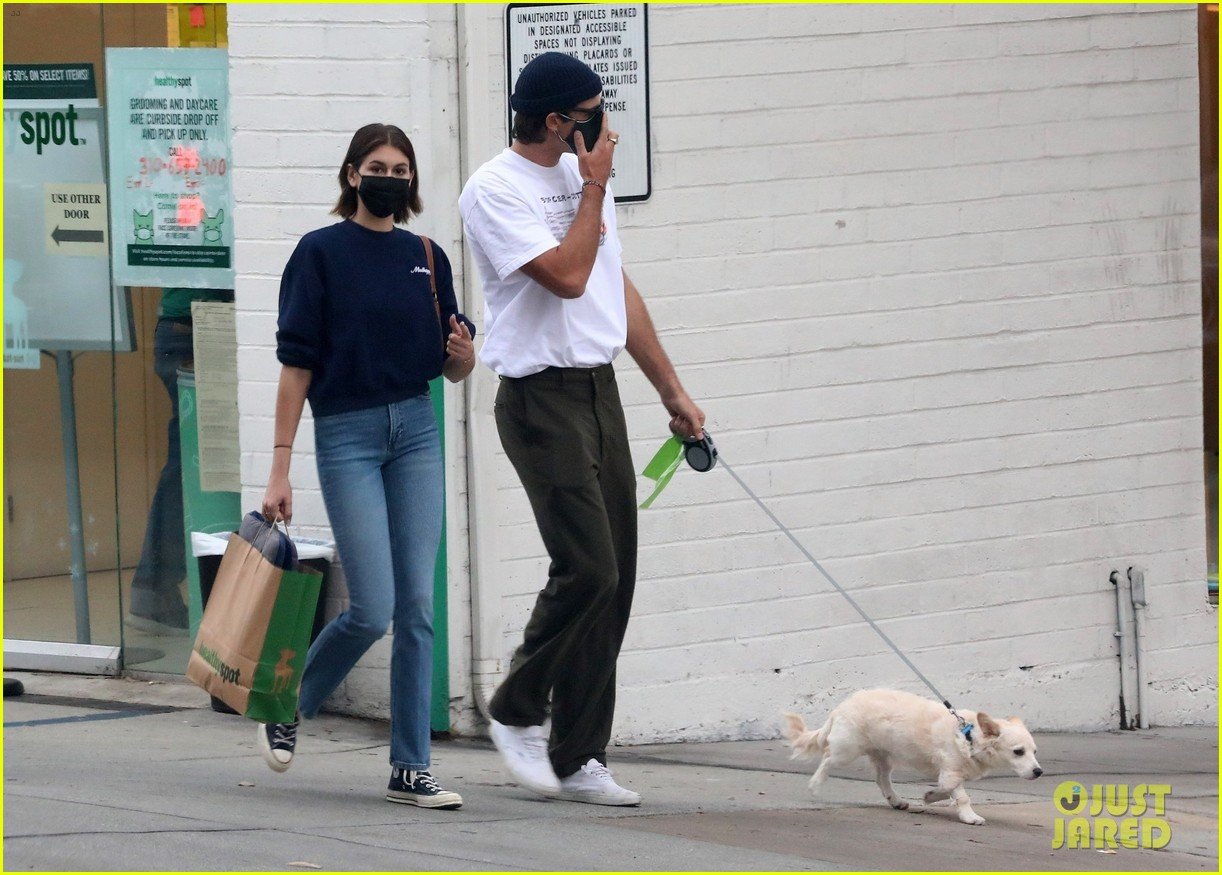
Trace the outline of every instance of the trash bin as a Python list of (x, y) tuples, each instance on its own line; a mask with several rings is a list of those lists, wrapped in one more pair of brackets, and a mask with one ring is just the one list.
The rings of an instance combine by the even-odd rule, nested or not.
[[(240, 492), (203, 491), (200, 481), (198, 427), (195, 374), (193, 369), (184, 368), (177, 371), (184, 520), (184, 537), (188, 555), (192, 555), (192, 532), (215, 533), (236, 531), (242, 519)], [(204, 602), (201, 592), (200, 572), (196, 562), (188, 562), (187, 567), (190, 634), (193, 640), (197, 633)]]
[[(191, 532), (191, 553), (195, 561), (188, 564), (197, 569), (198, 587), (201, 599), (201, 607), (206, 606), (226, 548), (231, 531), (219, 533)], [(316, 570), (324, 575), (315, 612), (310, 637), (311, 644), (326, 624), (327, 618), (323, 603), (327, 593), (331, 568), (335, 553), (333, 542), (315, 539), (295, 537), (293, 541), (297, 548), (299, 565)], [(217, 697), (211, 696), (212, 710), (222, 713), (238, 713)]]

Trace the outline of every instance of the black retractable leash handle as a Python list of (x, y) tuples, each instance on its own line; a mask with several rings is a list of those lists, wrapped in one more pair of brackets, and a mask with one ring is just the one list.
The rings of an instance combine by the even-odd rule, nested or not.
[[(723, 466), (742, 488), (824, 577), (839, 591), (858, 613), (935, 695), (956, 719), (959, 725), (959, 730), (971, 745), (972, 740), (971, 733), (973, 726), (965, 721), (955, 710), (951, 704), (905, 654), (891, 640), (827, 571), (724, 460)], [(702, 438), (687, 438), (682, 441), (686, 462), (698, 472), (707, 472), (715, 467), (719, 455), (712, 438), (706, 429), (702, 429)]]
[(703, 473), (711, 470), (715, 467), (718, 453), (711, 436), (706, 430), (702, 428), (702, 438), (683, 438), (684, 455), (687, 462), (694, 470)]

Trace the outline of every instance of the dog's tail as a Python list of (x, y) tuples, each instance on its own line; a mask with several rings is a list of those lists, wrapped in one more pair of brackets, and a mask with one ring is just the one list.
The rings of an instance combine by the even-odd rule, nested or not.
[(833, 722), (834, 715), (830, 715), (823, 725), (818, 730), (808, 730), (802, 718), (796, 714), (785, 711), (786, 723), (782, 728), (783, 735), (789, 746), (794, 750), (790, 758), (799, 759), (808, 759), (820, 754), (824, 751)]

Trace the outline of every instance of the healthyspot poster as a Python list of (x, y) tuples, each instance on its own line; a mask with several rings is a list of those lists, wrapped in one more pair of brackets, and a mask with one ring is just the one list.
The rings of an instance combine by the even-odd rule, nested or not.
[(204, 288), (233, 288), (233, 229), (227, 51), (220, 49), (162, 48), (111, 48), (106, 51), (108, 92), (107, 117), (110, 138), (111, 236), (115, 282), (123, 285)]

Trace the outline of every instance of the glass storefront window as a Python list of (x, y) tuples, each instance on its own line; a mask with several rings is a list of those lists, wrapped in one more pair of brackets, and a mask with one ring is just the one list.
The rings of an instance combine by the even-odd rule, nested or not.
[[(38, 653), (54, 650), (68, 654), (112, 652), (115, 660), (102, 668), (181, 674), (191, 647), (188, 566), (193, 566), (184, 530), (183, 489), (177, 413), (180, 378), (192, 365), (191, 301), (231, 299), (231, 291), (119, 286), (111, 259), (110, 214), (116, 190), (107, 168), (106, 49), (115, 47), (224, 46), (224, 6), (133, 4), (31, 4), (4, 8), (5, 110), (4, 614), (6, 665), (37, 667)], [(81, 662), (82, 670), (100, 670), (97, 663)]]

